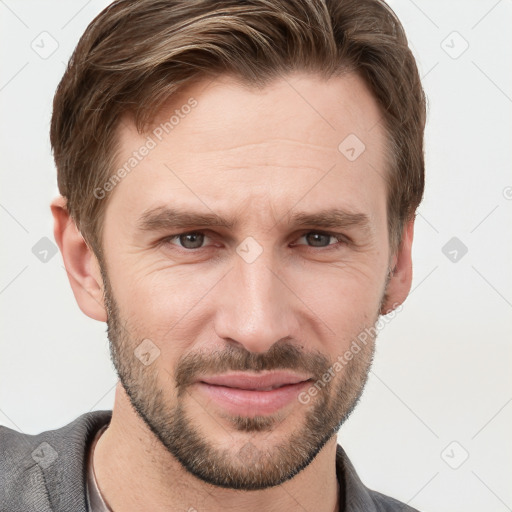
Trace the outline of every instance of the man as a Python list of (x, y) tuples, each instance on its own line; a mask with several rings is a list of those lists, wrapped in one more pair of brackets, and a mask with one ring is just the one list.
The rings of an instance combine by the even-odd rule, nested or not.
[(385, 511), (414, 509), (365, 487), (335, 436), (361, 396), (373, 358), (378, 317), (392, 312), (406, 299), (412, 280), (411, 250), (415, 212), (421, 200), (424, 186), (423, 134), (425, 122), (425, 99), (415, 63), (400, 23), (390, 9), (380, 0), (254, 0), (242, 3), (234, 0), (126, 0), (113, 3), (90, 24), (76, 49), (55, 96), (51, 135), (61, 196), (52, 202), (55, 234), (78, 305), (87, 316), (107, 324), (112, 357), (119, 378), (113, 411), (87, 412), (65, 427), (30, 437), (1, 427), (2, 511), (226, 511)]

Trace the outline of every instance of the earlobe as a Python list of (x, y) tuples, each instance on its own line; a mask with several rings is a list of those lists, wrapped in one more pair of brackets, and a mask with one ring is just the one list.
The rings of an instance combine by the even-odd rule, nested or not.
[(401, 244), (391, 263), (392, 272), (387, 286), (383, 302), (381, 306), (380, 314), (385, 315), (396, 309), (399, 305), (403, 303), (409, 294), (412, 282), (412, 246), (414, 231), (414, 218), (406, 223), (403, 231)]
[(74, 295), (81, 310), (88, 316), (99, 321), (106, 322), (107, 318), (106, 309), (104, 305), (103, 283), (97, 258), (85, 241), (68, 212), (65, 198), (59, 196), (51, 202), (51, 209), (54, 220), (54, 236), (62, 255), (65, 267)]

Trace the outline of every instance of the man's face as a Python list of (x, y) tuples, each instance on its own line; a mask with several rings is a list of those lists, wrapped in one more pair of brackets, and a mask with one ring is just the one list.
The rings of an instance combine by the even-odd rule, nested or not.
[[(119, 168), (137, 153), (137, 163), (114, 189), (106, 211), (103, 236), (105, 258), (103, 271), (112, 355), (122, 383), (136, 411), (168, 451), (190, 472), (213, 485), (241, 489), (260, 489), (282, 483), (309, 464), (352, 411), (363, 390), (373, 357), (374, 337), (358, 337), (376, 323), (385, 291), (390, 256), (386, 220), (385, 141), (377, 104), (361, 80), (353, 75), (324, 81), (314, 75), (295, 75), (276, 81), (262, 91), (246, 89), (227, 78), (195, 84), (161, 111), (154, 127), (145, 135), (138, 134), (129, 118), (120, 124)], [(267, 375), (279, 370), (301, 382), (275, 390), (243, 390), (203, 382), (218, 375)], [(180, 214), (179, 223), (171, 210), (224, 218), (213, 225)], [(334, 225), (306, 217), (322, 214), (324, 222), (338, 211)], [(355, 342), (360, 349), (349, 358), (344, 355)], [(159, 126), (174, 116), (171, 129)]]

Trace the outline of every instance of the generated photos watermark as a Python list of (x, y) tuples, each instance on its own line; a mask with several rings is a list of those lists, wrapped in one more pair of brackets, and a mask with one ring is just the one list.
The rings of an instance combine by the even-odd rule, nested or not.
[(137, 149), (132, 152), (132, 154), (101, 187), (96, 187), (93, 192), (94, 197), (99, 200), (104, 199), (109, 191), (110, 193), (117, 184), (136, 168), (141, 161), (163, 140), (164, 136), (169, 134), (198, 104), (197, 100), (192, 97), (178, 109), (175, 109), (174, 114), (166, 121), (159, 124), (147, 137), (145, 142)]
[(321, 378), (309, 386), (307, 390), (303, 391), (298, 395), (298, 399), (301, 404), (307, 404), (311, 401), (311, 397), (315, 396), (334, 378), (336, 373), (340, 372), (361, 350), (362, 346), (366, 346), (368, 340), (374, 339), (381, 330), (394, 319), (397, 314), (403, 310), (403, 305), (394, 303), (392, 312), (384, 316), (381, 316), (374, 326), (366, 328), (358, 334), (349, 347), (345, 352), (337, 356), (336, 360), (331, 367), (328, 368)]

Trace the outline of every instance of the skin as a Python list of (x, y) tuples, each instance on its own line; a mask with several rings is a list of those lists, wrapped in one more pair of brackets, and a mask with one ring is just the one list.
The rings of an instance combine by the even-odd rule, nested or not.
[[(113, 510), (141, 510), (276, 511), (304, 509), (330, 512), (340, 507), (335, 470), (336, 432), (359, 400), (369, 371), (374, 349), (373, 337), (306, 405), (296, 399), (272, 415), (230, 414), (202, 394), (193, 380), (203, 373), (218, 374), (232, 369), (283, 368), (300, 371), (318, 379), (379, 316), (403, 303), (411, 287), (413, 220), (404, 227), (401, 247), (391, 253), (387, 230), (385, 136), (377, 103), (358, 75), (347, 75), (326, 81), (315, 75), (297, 73), (274, 81), (262, 91), (245, 88), (228, 76), (190, 86), (160, 110), (155, 127), (193, 96), (198, 105), (112, 190), (106, 210), (103, 235), (104, 261), (99, 263), (68, 216), (63, 197), (52, 201), (56, 237), (78, 305), (87, 316), (107, 324), (113, 359), (120, 378), (116, 391), (112, 420), (94, 452), (94, 469), (102, 495)], [(215, 227), (144, 232), (136, 228), (143, 212), (162, 204), (237, 219), (235, 228)], [(286, 224), (287, 217), (299, 210), (310, 213), (335, 207), (365, 214), (369, 221), (367, 230), (357, 226), (330, 229)], [(146, 141), (128, 116), (119, 126), (119, 166)], [(353, 132), (367, 147), (355, 161), (349, 161), (337, 148)], [(251, 236), (263, 251), (249, 264), (235, 249)], [(159, 355), (147, 366), (134, 356), (135, 349), (148, 338)], [(203, 243), (185, 238), (159, 243), (171, 235), (198, 232), (205, 235)], [(328, 236), (318, 238), (315, 233), (339, 233), (347, 242)]]

